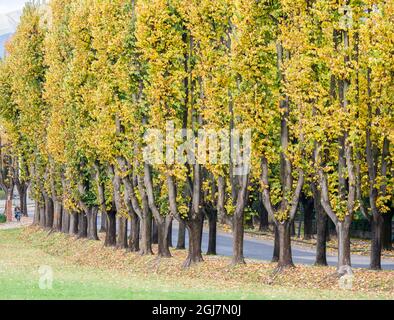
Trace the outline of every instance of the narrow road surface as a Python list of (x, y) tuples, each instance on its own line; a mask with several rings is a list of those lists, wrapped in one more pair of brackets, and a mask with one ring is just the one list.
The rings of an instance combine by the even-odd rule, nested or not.
[[(22, 217), (20, 222), (17, 222), (15, 218), (14, 217), (14, 210), (13, 213), (13, 219), (12, 221), (8, 221), (5, 223), (1, 223), (0, 226), (0, 230), (16, 228), (25, 226), (30, 225), (31, 225), (33, 221), (34, 207), (34, 201), (33, 203), (30, 199), (27, 204), (29, 217)], [(4, 213), (5, 209), (5, 202), (4, 200), (0, 200), (0, 213)], [(13, 200), (13, 209), (16, 205), (20, 205), (18, 200)]]
[[(272, 259), (273, 249), (273, 241), (253, 238), (245, 234), (244, 245), (244, 254), (245, 258), (269, 261)], [(314, 264), (315, 260), (315, 251), (316, 250), (298, 246), (296, 244), (292, 244), (292, 250), (293, 262), (296, 264)], [(232, 236), (231, 234), (218, 231), (217, 238), (217, 255), (232, 256)], [(358, 268), (369, 268), (369, 256), (353, 255), (351, 257), (352, 266)], [(208, 230), (203, 230), (202, 248), (203, 252), (207, 252), (208, 242)], [(382, 261), (382, 268), (385, 269), (394, 270), (394, 260), (384, 259)], [(172, 234), (173, 245), (176, 246), (178, 233), (178, 223), (174, 221), (173, 228), (173, 236)], [(337, 256), (333, 255), (327, 255), (327, 261), (329, 265), (334, 266), (337, 264)], [(188, 236), (186, 231), (186, 245), (188, 242)]]
[[(248, 259), (254, 259), (267, 261), (271, 261), (273, 250), (273, 241), (253, 238), (245, 234), (244, 245), (244, 256)], [(294, 263), (299, 264), (313, 264), (315, 260), (315, 250), (313, 249), (302, 247), (292, 243), (292, 254)], [(224, 256), (232, 256), (232, 234), (218, 231), (217, 236), (217, 254)], [(30, 219), (24, 218), (21, 224), (14, 222), (4, 225), (0, 229), (23, 226), (30, 223), (34, 210), (34, 203), (30, 200), (28, 203), (28, 210)], [(369, 256), (352, 255), (351, 260), (353, 267), (360, 268), (368, 268), (369, 264)], [(202, 247), (203, 252), (207, 252), (208, 240), (208, 231), (206, 227), (203, 232)], [(176, 246), (178, 234), (178, 223), (174, 220), (173, 227), (172, 242), (174, 246)], [(394, 270), (394, 260), (382, 259), (382, 268), (387, 269)], [(327, 255), (328, 264), (334, 266), (337, 264), (337, 255)], [(4, 201), (0, 201), (0, 212), (4, 211)], [(188, 236), (186, 231), (186, 245), (188, 245)], [(100, 226), (100, 215), (98, 218), (98, 226)]]

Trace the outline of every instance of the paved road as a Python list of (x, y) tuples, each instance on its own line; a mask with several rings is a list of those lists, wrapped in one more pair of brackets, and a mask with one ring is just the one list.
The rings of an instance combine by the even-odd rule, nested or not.
[[(273, 250), (273, 241), (253, 238), (245, 234), (244, 247), (244, 258), (271, 261)], [(294, 264), (313, 264), (315, 260), (315, 250), (303, 247), (292, 244), (292, 252)], [(228, 233), (218, 232), (217, 237), (217, 254), (224, 256), (232, 256), (232, 235)], [(358, 268), (368, 268), (369, 264), (369, 256), (352, 255), (352, 266)], [(203, 252), (206, 252), (208, 244), (208, 231), (206, 227), (203, 232), (202, 247)], [(384, 259), (382, 261), (382, 268), (387, 269), (394, 270), (394, 260)], [(178, 223), (174, 220), (173, 229), (173, 245), (176, 245), (178, 233)], [(328, 255), (327, 258), (329, 265), (335, 266), (337, 262), (337, 257), (334, 255)], [(29, 210), (29, 215), (32, 216), (34, 209), (34, 203), (30, 200), (28, 204)], [(0, 201), (0, 213), (4, 207), (4, 201)], [(188, 243), (188, 236), (186, 231), (186, 246)], [(98, 217), (98, 226), (100, 226), (100, 217)]]
[[(271, 261), (272, 257), (274, 244), (272, 240), (266, 240), (253, 238), (245, 234), (244, 245), (244, 257), (247, 259), (253, 259), (267, 261)], [(296, 264), (305, 264), (312, 265), (315, 261), (315, 250), (313, 249), (302, 247), (292, 243), (292, 252), (293, 262)], [(219, 232), (217, 234), (217, 255), (232, 257), (232, 237), (231, 233)], [(351, 257), (352, 266), (356, 268), (369, 268), (369, 256), (353, 255)], [(203, 229), (202, 248), (203, 252), (207, 252), (208, 242), (208, 232), (207, 227)], [(382, 269), (394, 270), (394, 260), (384, 259), (382, 261)], [(174, 221), (173, 225), (172, 240), (172, 244), (176, 246), (178, 234), (178, 222)], [(328, 264), (335, 267), (337, 263), (337, 256), (328, 254), (327, 259)], [(188, 235), (186, 231), (186, 248), (188, 245)], [(98, 217), (98, 226), (100, 226), (100, 217)]]
[[(252, 238), (249, 236), (245, 235), (244, 246), (244, 254), (245, 258), (270, 261), (272, 257), (273, 249), (273, 241)], [(312, 249), (302, 247), (292, 244), (292, 254), (294, 263), (299, 264), (313, 264), (315, 260), (315, 251)], [(232, 255), (232, 235), (218, 231), (217, 238), (217, 255), (230, 256)], [(351, 259), (353, 267), (360, 268), (368, 268), (369, 264), (369, 256), (352, 255)], [(202, 248), (203, 252), (206, 252), (208, 245), (208, 231), (204, 229), (202, 243)], [(387, 260), (382, 260), (382, 268), (387, 269), (394, 270), (394, 260)], [(332, 255), (327, 255), (328, 265), (336, 266), (337, 262), (337, 256)], [(173, 228), (173, 245), (176, 245), (177, 240), (178, 228), (177, 222), (175, 222)], [(186, 243), (188, 241), (186, 232)]]

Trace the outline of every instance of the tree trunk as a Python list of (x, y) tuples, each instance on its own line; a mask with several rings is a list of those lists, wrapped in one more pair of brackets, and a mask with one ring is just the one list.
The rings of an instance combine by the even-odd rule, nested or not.
[(228, 216), (225, 208), (226, 196), (226, 185), (225, 180), (223, 176), (219, 176), (217, 182), (217, 193), (218, 191), (217, 210), (218, 220), (221, 224), (225, 224), (229, 225), (231, 221)]
[(283, 222), (278, 224), (279, 246), (279, 251), (278, 268), (281, 268), (280, 269), (294, 266), (292, 259), (291, 246), (291, 225), (292, 225), (290, 221), (285, 221)]
[(209, 231), (209, 235), (208, 244), (207, 255), (216, 255), (216, 248), (217, 228), (217, 210), (213, 209), (209, 210), (208, 209), (208, 213)]
[(290, 233), (291, 236), (296, 236), (296, 233), (295, 222), (294, 219), (291, 223), (290, 228), (291, 232)]
[(47, 229), (51, 229), (53, 228), (54, 220), (54, 207), (53, 200), (48, 196), (44, 196), (45, 204), (45, 226)]
[(173, 247), (172, 237), (173, 233), (172, 230), (173, 232), (173, 222), (171, 219), (171, 222), (168, 227), (168, 238), (167, 236), (168, 242), (168, 247)]
[(263, 204), (262, 199), (261, 200), (262, 195), (263, 194), (259, 193), (259, 215), (260, 219), (259, 227), (259, 231), (268, 231), (269, 225), (268, 212)]
[(392, 224), (393, 210), (392, 208), (391, 212), (385, 213), (382, 215), (383, 219), (383, 223), (382, 242), (382, 246), (384, 250), (393, 250), (392, 243)]
[(158, 227), (156, 223), (155, 219), (152, 219), (152, 244), (158, 244)]
[(171, 217), (167, 217), (164, 219), (163, 217), (163, 222), (159, 223), (156, 223), (158, 236), (158, 256), (168, 258), (166, 257), (171, 257), (171, 254), (169, 248), (169, 242), (168, 238), (169, 234), (169, 222), (166, 220)]
[(23, 184), (19, 187), (17, 187), (19, 195), (20, 201), (20, 206), (22, 215), (26, 217), (28, 216), (27, 201), (27, 187), (25, 183), (21, 183)]
[(7, 218), (7, 221), (12, 221), (13, 212), (12, 209), (12, 200), (14, 196), (14, 186), (13, 184), (8, 188), (6, 190), (6, 195), (5, 210), (5, 214)]
[(317, 230), (316, 249), (316, 258), (315, 265), (327, 266), (326, 249), (326, 244), (329, 233), (328, 226), (328, 216), (321, 204), (321, 197), (320, 193), (315, 184), (312, 184), (313, 197), (314, 205), (314, 209), (316, 217)]
[(39, 225), (40, 210), (39, 203), (38, 201), (35, 201), (35, 206), (33, 220), (33, 225)]
[(239, 264), (243, 264), (245, 263), (243, 254), (244, 226), (244, 218), (242, 213), (234, 213), (233, 220), (233, 227), (232, 225), (233, 233), (233, 251), (232, 264), (234, 265)]
[(371, 241), (370, 264), (370, 269), (376, 270), (380, 270), (381, 268), (381, 262), (382, 240), (381, 242), (382, 236), (383, 218), (380, 213), (378, 213), (373, 215), (371, 222), (371, 229), (372, 233), (371, 237)]
[(106, 232), (106, 225), (107, 219), (106, 214), (107, 216), (106, 212), (101, 212), (101, 219), (100, 228), (99, 232), (102, 233)]
[(66, 235), (69, 231), (70, 225), (70, 215), (67, 210), (63, 207), (62, 214), (62, 225), (61, 232), (66, 233)]
[(202, 220), (200, 226), (200, 238), (202, 242), (202, 240), (204, 229), (204, 223), (205, 217), (203, 214), (201, 218), (202, 218)]
[(140, 254), (143, 255), (151, 255), (153, 254), (152, 247), (152, 217), (150, 211), (149, 213), (145, 213), (140, 221), (141, 240), (140, 245)]
[(139, 245), (140, 229), (140, 223), (139, 218), (137, 214), (133, 213), (131, 216), (130, 220), (131, 226), (130, 230), (129, 243), (129, 250), (132, 252), (138, 252), (140, 249)]
[(185, 238), (186, 230), (185, 223), (182, 221), (180, 221), (179, 224), (178, 233), (178, 237), (176, 249), (185, 249)]
[(78, 229), (78, 238), (87, 238), (88, 220), (86, 215), (83, 211), (82, 213), (79, 213), (78, 222), (79, 222)]
[(94, 208), (89, 208), (86, 214), (87, 218), (87, 238), (90, 240), (99, 240), (97, 232), (97, 208), (96, 208), (92, 207)]
[(46, 224), (45, 203), (44, 204), (40, 204), (39, 207), (39, 221), (40, 221), (39, 223), (41, 228), (45, 228)]
[(329, 233), (328, 226), (328, 216), (321, 207), (318, 212), (316, 212), (317, 229), (316, 252), (316, 258), (315, 265), (327, 266), (326, 250), (326, 246), (327, 238)]
[(119, 229), (118, 232), (117, 243), (116, 247), (119, 249), (125, 249), (128, 247), (127, 238), (127, 218), (123, 217), (119, 217), (118, 222)]
[(72, 235), (78, 235), (79, 218), (79, 214), (75, 212), (72, 212), (68, 215), (70, 215), (69, 230), (69, 234)]
[(202, 225), (201, 227), (202, 221), (201, 217), (197, 218), (191, 221), (187, 221), (186, 224), (189, 236), (189, 242), (188, 255), (183, 265), (185, 268), (203, 261), (201, 249), (201, 240), (202, 231), (201, 233)]
[(62, 228), (62, 220), (63, 208), (62, 203), (56, 200), (54, 200), (53, 203), (54, 211), (54, 215), (53, 230), (60, 232)]
[(275, 222), (274, 225), (274, 245), (273, 256), (271, 261), (274, 262), (278, 262), (279, 260), (279, 237), (278, 228)]
[(304, 239), (307, 240), (311, 239), (313, 235), (313, 223), (314, 203), (313, 198), (309, 198), (302, 194), (301, 200), (303, 208), (304, 218)]
[(107, 222), (106, 223), (106, 235), (105, 239), (104, 246), (109, 247), (115, 247), (116, 245), (116, 213), (113, 209), (112, 211), (106, 213)]
[(350, 240), (350, 232), (351, 218), (350, 216), (346, 216), (344, 221), (338, 221), (336, 226), (338, 241), (338, 273), (341, 275), (351, 273), (351, 263)]

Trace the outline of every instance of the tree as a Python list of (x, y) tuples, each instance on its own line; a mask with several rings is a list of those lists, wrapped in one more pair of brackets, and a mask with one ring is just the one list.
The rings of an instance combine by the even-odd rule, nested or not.
[[(6, 60), (8, 71), (12, 75), (9, 79), (10, 100), (7, 107), (12, 109), (12, 122), (19, 135), (17, 139), (20, 143), (16, 151), (20, 168), (25, 170), (19, 171), (16, 177), (26, 180), (30, 179), (33, 198), (38, 202), (37, 211), (35, 217), (39, 219), (41, 225), (52, 228), (52, 214), (51, 207), (47, 197), (48, 190), (37, 177), (45, 175), (47, 159), (45, 147), (46, 127), (48, 115), (48, 108), (43, 99), (43, 85), (45, 81), (46, 67), (44, 61), (44, 42), (47, 20), (41, 11), (41, 7), (30, 3), (25, 6), (17, 31), (7, 47), (8, 56)], [(20, 176), (19, 173), (26, 174), (26, 177)], [(46, 206), (43, 199), (47, 199)]]
[[(383, 215), (390, 215), (390, 205), (392, 190), (392, 176), (389, 168), (390, 162), (390, 121), (393, 117), (392, 109), (393, 99), (392, 94), (388, 93), (393, 89), (393, 67), (390, 61), (388, 49), (385, 41), (392, 38), (394, 33), (392, 19), (389, 18), (394, 9), (393, 5), (388, 3), (375, 4), (371, 2), (367, 4), (364, 16), (364, 20), (360, 25), (357, 56), (359, 64), (359, 72), (356, 79), (358, 88), (357, 96), (359, 107), (358, 122), (360, 130), (365, 132), (357, 142), (358, 150), (358, 161), (356, 165), (357, 175), (357, 196), (361, 211), (371, 224), (372, 234), (370, 269), (381, 269), (381, 256), (383, 225)], [(365, 198), (370, 199), (366, 204)]]
[[(189, 247), (185, 267), (203, 261), (201, 249), (204, 217), (208, 217), (209, 233), (208, 254), (216, 254), (216, 221), (231, 223), (233, 234), (233, 264), (244, 263), (243, 250), (244, 225), (257, 212), (262, 218), (261, 227), (266, 226), (269, 215), (275, 224), (275, 242), (273, 259), (278, 261), (278, 270), (293, 265), (291, 250), (291, 232), (300, 201), (304, 208), (306, 238), (310, 236), (311, 216), (315, 212), (317, 223), (316, 264), (326, 265), (327, 217), (335, 223), (338, 237), (338, 274), (350, 273), (350, 226), (355, 215), (361, 213), (372, 223), (371, 268), (379, 270), (382, 242), (387, 245), (393, 210), (392, 126), (393, 110), (393, 66), (392, 62), (393, 4), (387, 1), (298, 1), (282, 0), (268, 1), (222, 0), (215, 1), (149, 0), (80, 1), (52, 0), (49, 6), (29, 3), (24, 10), (19, 27), (8, 45), (8, 54), (0, 64), (0, 186), (6, 191), (9, 202), (16, 185), (24, 212), (27, 185), (36, 203), (34, 222), (45, 228), (97, 240), (97, 215), (100, 210), (105, 223), (105, 245), (152, 255), (152, 218), (157, 228), (159, 257), (169, 257), (173, 217), (181, 224), (177, 248), (185, 247), (185, 228), (189, 234)], [(132, 226), (128, 240), (128, 220)]]

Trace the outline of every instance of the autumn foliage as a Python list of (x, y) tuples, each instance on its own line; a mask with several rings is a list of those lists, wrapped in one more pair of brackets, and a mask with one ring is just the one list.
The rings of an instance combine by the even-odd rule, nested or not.
[[(8, 45), (6, 58), (0, 63), (0, 105), (2, 134), (9, 143), (5, 150), (14, 161), (22, 180), (27, 183), (36, 202), (35, 225), (97, 240), (97, 214), (106, 220), (106, 245), (125, 247), (151, 255), (152, 218), (158, 230), (159, 257), (170, 257), (168, 233), (175, 218), (189, 233), (189, 248), (185, 266), (202, 261), (201, 248), (201, 230), (205, 216), (215, 227), (217, 219), (231, 224), (233, 231), (233, 263), (243, 263), (243, 243), (244, 221), (255, 214), (250, 204), (261, 195), (261, 205), (270, 216), (276, 230), (278, 251), (276, 257), (280, 268), (292, 265), (290, 236), (292, 224), (299, 210), (301, 194), (316, 200), (315, 212), (329, 217), (337, 228), (340, 273), (350, 272), (350, 226), (355, 216), (361, 215), (370, 221), (372, 229), (371, 268), (379, 270), (384, 216), (393, 212), (393, 154), (390, 148), (394, 140), (393, 116), (394, 94), (394, 5), (393, 1), (313, 0), (276, 0), (272, 1), (224, 0), (113, 0), (52, 0), (49, 6), (26, 5), (17, 31)], [(246, 170), (239, 175), (231, 151), (229, 162), (202, 162), (198, 153), (196, 162), (149, 162), (143, 151), (151, 142), (146, 133), (159, 130), (165, 136), (170, 125), (176, 130), (185, 129), (197, 138), (199, 130), (218, 132), (251, 132), (250, 159)], [(190, 136), (174, 136), (174, 148), (187, 145)], [(190, 147), (197, 148), (204, 143), (197, 139)], [(132, 226), (129, 239), (126, 224), (131, 220)], [(163, 148), (160, 155), (169, 156), (169, 148)]]

